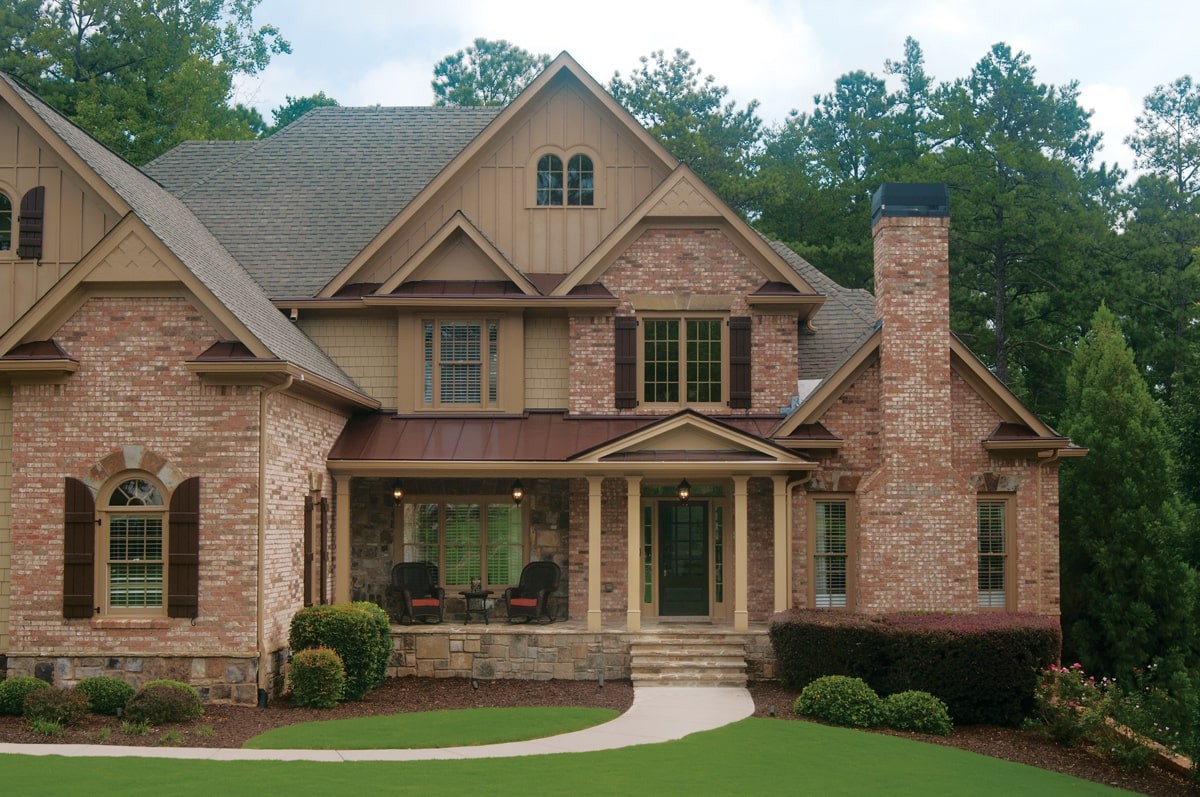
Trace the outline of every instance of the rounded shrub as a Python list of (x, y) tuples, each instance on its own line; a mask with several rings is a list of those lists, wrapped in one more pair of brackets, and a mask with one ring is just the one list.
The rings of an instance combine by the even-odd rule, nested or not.
[(189, 685), (178, 681), (164, 679), (149, 682), (128, 699), (125, 706), (125, 713), (128, 720), (135, 723), (144, 722), (152, 725), (171, 722), (183, 722), (200, 717), (203, 713), (202, 703), (196, 690)]
[(340, 701), (344, 692), (346, 677), (343, 662), (336, 652), (328, 648), (321, 647), (301, 650), (292, 656), (288, 676), (288, 680), (294, 702), (300, 706), (316, 708), (332, 708)]
[(333, 649), (341, 659), (345, 668), (346, 680), (343, 699), (360, 701), (365, 694), (383, 682), (391, 652), (390, 623), (386, 612), (378, 605), (368, 602), (312, 606), (301, 610), (294, 615), (290, 626), (289, 643), (293, 652), (309, 648), (325, 647)]
[(73, 725), (81, 721), (89, 713), (89, 701), (86, 695), (71, 688), (36, 689), (26, 695), (23, 705), (23, 715), (29, 723), (50, 722), (65, 726)]
[(128, 699), (135, 693), (135, 689), (129, 684), (121, 679), (110, 676), (95, 676), (82, 679), (76, 684), (76, 690), (88, 698), (91, 712), (100, 714), (115, 715), (124, 707)]
[(797, 714), (844, 726), (864, 728), (881, 725), (883, 718), (882, 700), (866, 682), (858, 678), (837, 675), (818, 678), (803, 689), (796, 701), (794, 707)]
[(951, 733), (953, 726), (946, 704), (934, 695), (923, 691), (911, 690), (890, 695), (883, 702), (883, 711), (884, 723), (891, 728), (946, 736)]
[(23, 712), (25, 698), (32, 691), (52, 688), (48, 683), (32, 676), (15, 676), (0, 682), (0, 715), (20, 716)]

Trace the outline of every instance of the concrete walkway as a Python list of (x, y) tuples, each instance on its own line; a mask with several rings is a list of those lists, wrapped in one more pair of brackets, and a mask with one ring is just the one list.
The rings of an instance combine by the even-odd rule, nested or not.
[(632, 708), (610, 722), (571, 733), (540, 739), (491, 745), (432, 749), (326, 750), (255, 750), (251, 749), (148, 747), (106, 745), (0, 744), (0, 754), (168, 758), (223, 761), (244, 760), (379, 761), (439, 760), (520, 756), (595, 751), (675, 740), (696, 732), (714, 729), (750, 716), (755, 709), (749, 692), (743, 688), (669, 686), (636, 686)]

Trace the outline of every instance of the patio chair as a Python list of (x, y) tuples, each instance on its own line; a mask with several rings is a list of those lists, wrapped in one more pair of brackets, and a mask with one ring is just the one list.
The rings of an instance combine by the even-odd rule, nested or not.
[(558, 565), (549, 561), (536, 561), (528, 564), (522, 569), (519, 586), (507, 588), (504, 593), (509, 621), (514, 623), (518, 619), (528, 623), (531, 619), (544, 619), (548, 622), (554, 622), (549, 610), (549, 601), (559, 587), (561, 572)]
[(425, 623), (440, 623), (444, 615), (445, 592), (443, 588), (437, 585), (438, 575), (437, 566), (428, 562), (406, 562), (394, 564), (391, 573), (391, 583), (387, 590), (390, 605), (396, 608), (395, 612), (400, 622), (404, 623), (407, 616), (409, 623), (418, 619)]

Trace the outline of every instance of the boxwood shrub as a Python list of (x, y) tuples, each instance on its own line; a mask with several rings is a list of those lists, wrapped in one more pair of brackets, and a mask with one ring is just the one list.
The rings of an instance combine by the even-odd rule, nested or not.
[(0, 715), (20, 716), (22, 714), (25, 698), (32, 691), (52, 688), (48, 683), (32, 676), (14, 676), (0, 682)]
[(882, 703), (884, 724), (891, 728), (946, 736), (951, 733), (953, 726), (947, 707), (944, 702), (927, 692), (912, 690), (889, 695)]
[(344, 663), (346, 677), (344, 699), (361, 700), (367, 692), (379, 686), (383, 682), (391, 652), (390, 623), (386, 612), (377, 605), (367, 601), (341, 604), (312, 606), (301, 610), (294, 615), (290, 628), (289, 641), (292, 651), (297, 652), (306, 648), (326, 647), (335, 651)]
[(126, 717), (132, 722), (143, 722), (153, 725), (171, 722), (183, 722), (200, 717), (203, 713), (203, 707), (199, 696), (195, 689), (186, 683), (167, 679), (149, 681), (135, 693), (127, 702), (125, 708)]
[(81, 679), (76, 685), (76, 689), (88, 698), (91, 711), (95, 713), (109, 715), (116, 715), (120, 709), (124, 708), (126, 701), (135, 694), (135, 689), (125, 681), (111, 676), (94, 676)]
[(342, 698), (345, 685), (345, 669), (340, 657), (332, 649), (321, 647), (301, 650), (292, 656), (288, 674), (288, 679), (294, 702), (300, 706), (316, 708), (333, 708)]
[(882, 725), (884, 717), (882, 701), (873, 689), (861, 679), (847, 676), (832, 675), (819, 678), (804, 687), (797, 699), (794, 708), (797, 714), (848, 727), (866, 728)]
[(861, 678), (882, 695), (920, 689), (944, 700), (955, 723), (1017, 726), (1032, 709), (1038, 672), (1060, 658), (1061, 633), (1056, 619), (1024, 614), (994, 613), (866, 616), (814, 610), (794, 610), (773, 616), (769, 631), (782, 679), (790, 687), (798, 690), (824, 675), (847, 675)]

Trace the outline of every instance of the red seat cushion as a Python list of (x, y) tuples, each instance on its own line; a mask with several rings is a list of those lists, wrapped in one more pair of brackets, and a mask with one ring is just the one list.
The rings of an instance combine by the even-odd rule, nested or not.
[(514, 597), (509, 600), (510, 606), (534, 608), (537, 606), (538, 602), (537, 598), (524, 598)]
[(440, 601), (436, 598), (414, 598), (411, 602), (413, 607), (436, 607), (440, 606)]

